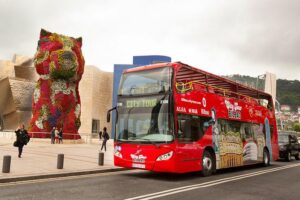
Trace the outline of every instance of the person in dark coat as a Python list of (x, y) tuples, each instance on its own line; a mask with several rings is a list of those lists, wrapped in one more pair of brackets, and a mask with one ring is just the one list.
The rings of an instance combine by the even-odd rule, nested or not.
[(108, 139), (109, 141), (109, 134), (107, 133), (107, 129), (105, 126), (103, 129), (103, 135), (102, 133), (103, 141), (101, 149), (102, 152), (103, 146), (106, 152), (106, 143)]
[(15, 131), (16, 135), (16, 141), (18, 149), (18, 156), (20, 159), (23, 151), (23, 146), (27, 144), (28, 143), (30, 138), (28, 134), (27, 130), (26, 130), (24, 125), (20, 125), (18, 129)]
[(61, 127), (58, 133), (58, 141), (59, 145), (61, 143), (63, 143), (63, 131)]

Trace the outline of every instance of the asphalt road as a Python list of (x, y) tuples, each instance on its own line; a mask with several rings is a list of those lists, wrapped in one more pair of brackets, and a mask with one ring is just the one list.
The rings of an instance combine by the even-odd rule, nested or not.
[(216, 175), (209, 177), (203, 177), (197, 173), (181, 174), (169, 174), (155, 173), (146, 171), (134, 170), (127, 171), (84, 176), (29, 181), (4, 184), (0, 184), (0, 200), (14, 200), (18, 199), (27, 200), (50, 200), (54, 199), (71, 200), (88, 200), (92, 199), (111, 200), (125, 199), (130, 200), (148, 199), (197, 200), (215, 200), (217, 199), (228, 200), (295, 200), (300, 199), (300, 161), (293, 160), (292, 162), (274, 162), (272, 166), (265, 168), (266, 167), (255, 166), (219, 171)]

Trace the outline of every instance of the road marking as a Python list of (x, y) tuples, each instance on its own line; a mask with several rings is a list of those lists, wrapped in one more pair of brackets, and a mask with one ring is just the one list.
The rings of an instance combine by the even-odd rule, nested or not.
[(130, 198), (124, 199), (127, 200), (148, 200), (166, 196), (178, 193), (180, 193), (184, 192), (201, 188), (209, 187), (225, 183), (239, 180), (256, 176), (268, 173), (270, 173), (282, 170), (300, 166), (300, 163), (296, 164), (294, 164), (286, 166), (269, 169), (251, 173), (235, 176), (221, 179), (207, 182), (203, 183), (197, 184), (181, 187), (171, 189), (153, 193), (148, 194)]
[[(40, 183), (58, 181), (65, 180), (69, 180), (85, 178), (96, 177), (112, 175), (115, 175), (125, 173), (129, 173), (129, 171), (118, 171), (116, 172), (111, 172), (99, 173), (83, 175), (78, 175), (63, 177), (52, 178), (38, 179), (32, 180), (20, 181), (5, 183), (0, 183), (0, 187), (11, 186), (22, 185), (34, 183)], [(138, 171), (136, 170), (130, 170), (130, 172), (134, 171)]]

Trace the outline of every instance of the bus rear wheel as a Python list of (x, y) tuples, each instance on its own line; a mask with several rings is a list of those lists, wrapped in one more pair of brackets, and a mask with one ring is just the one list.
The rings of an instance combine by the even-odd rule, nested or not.
[(263, 166), (265, 166), (266, 167), (270, 165), (270, 155), (267, 149), (264, 149), (263, 156)]
[(204, 151), (202, 158), (202, 174), (204, 177), (212, 175), (212, 174), (215, 170), (215, 165), (213, 157), (209, 151)]

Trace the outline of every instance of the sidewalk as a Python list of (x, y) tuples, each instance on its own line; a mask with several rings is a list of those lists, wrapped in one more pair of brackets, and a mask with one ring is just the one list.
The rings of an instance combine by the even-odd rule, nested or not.
[[(18, 158), (18, 148), (12, 146), (13, 140), (1, 138), (0, 143), (0, 162), (1, 168), (0, 179), (0, 183), (25, 180), (44, 178), (86, 174), (122, 170), (122, 168), (114, 167), (113, 164), (113, 140), (109, 140), (107, 143), (107, 150), (104, 154), (104, 166), (98, 166), (98, 159), (100, 147), (101, 147), (99, 141), (95, 140), (93, 144), (50, 144), (50, 140), (40, 141), (30, 141), (28, 145), (24, 146), (23, 151), (22, 158)], [(11, 162), (10, 173), (2, 173), (3, 157), (5, 155), (11, 155)], [(64, 169), (57, 169), (57, 154), (64, 154)]]

